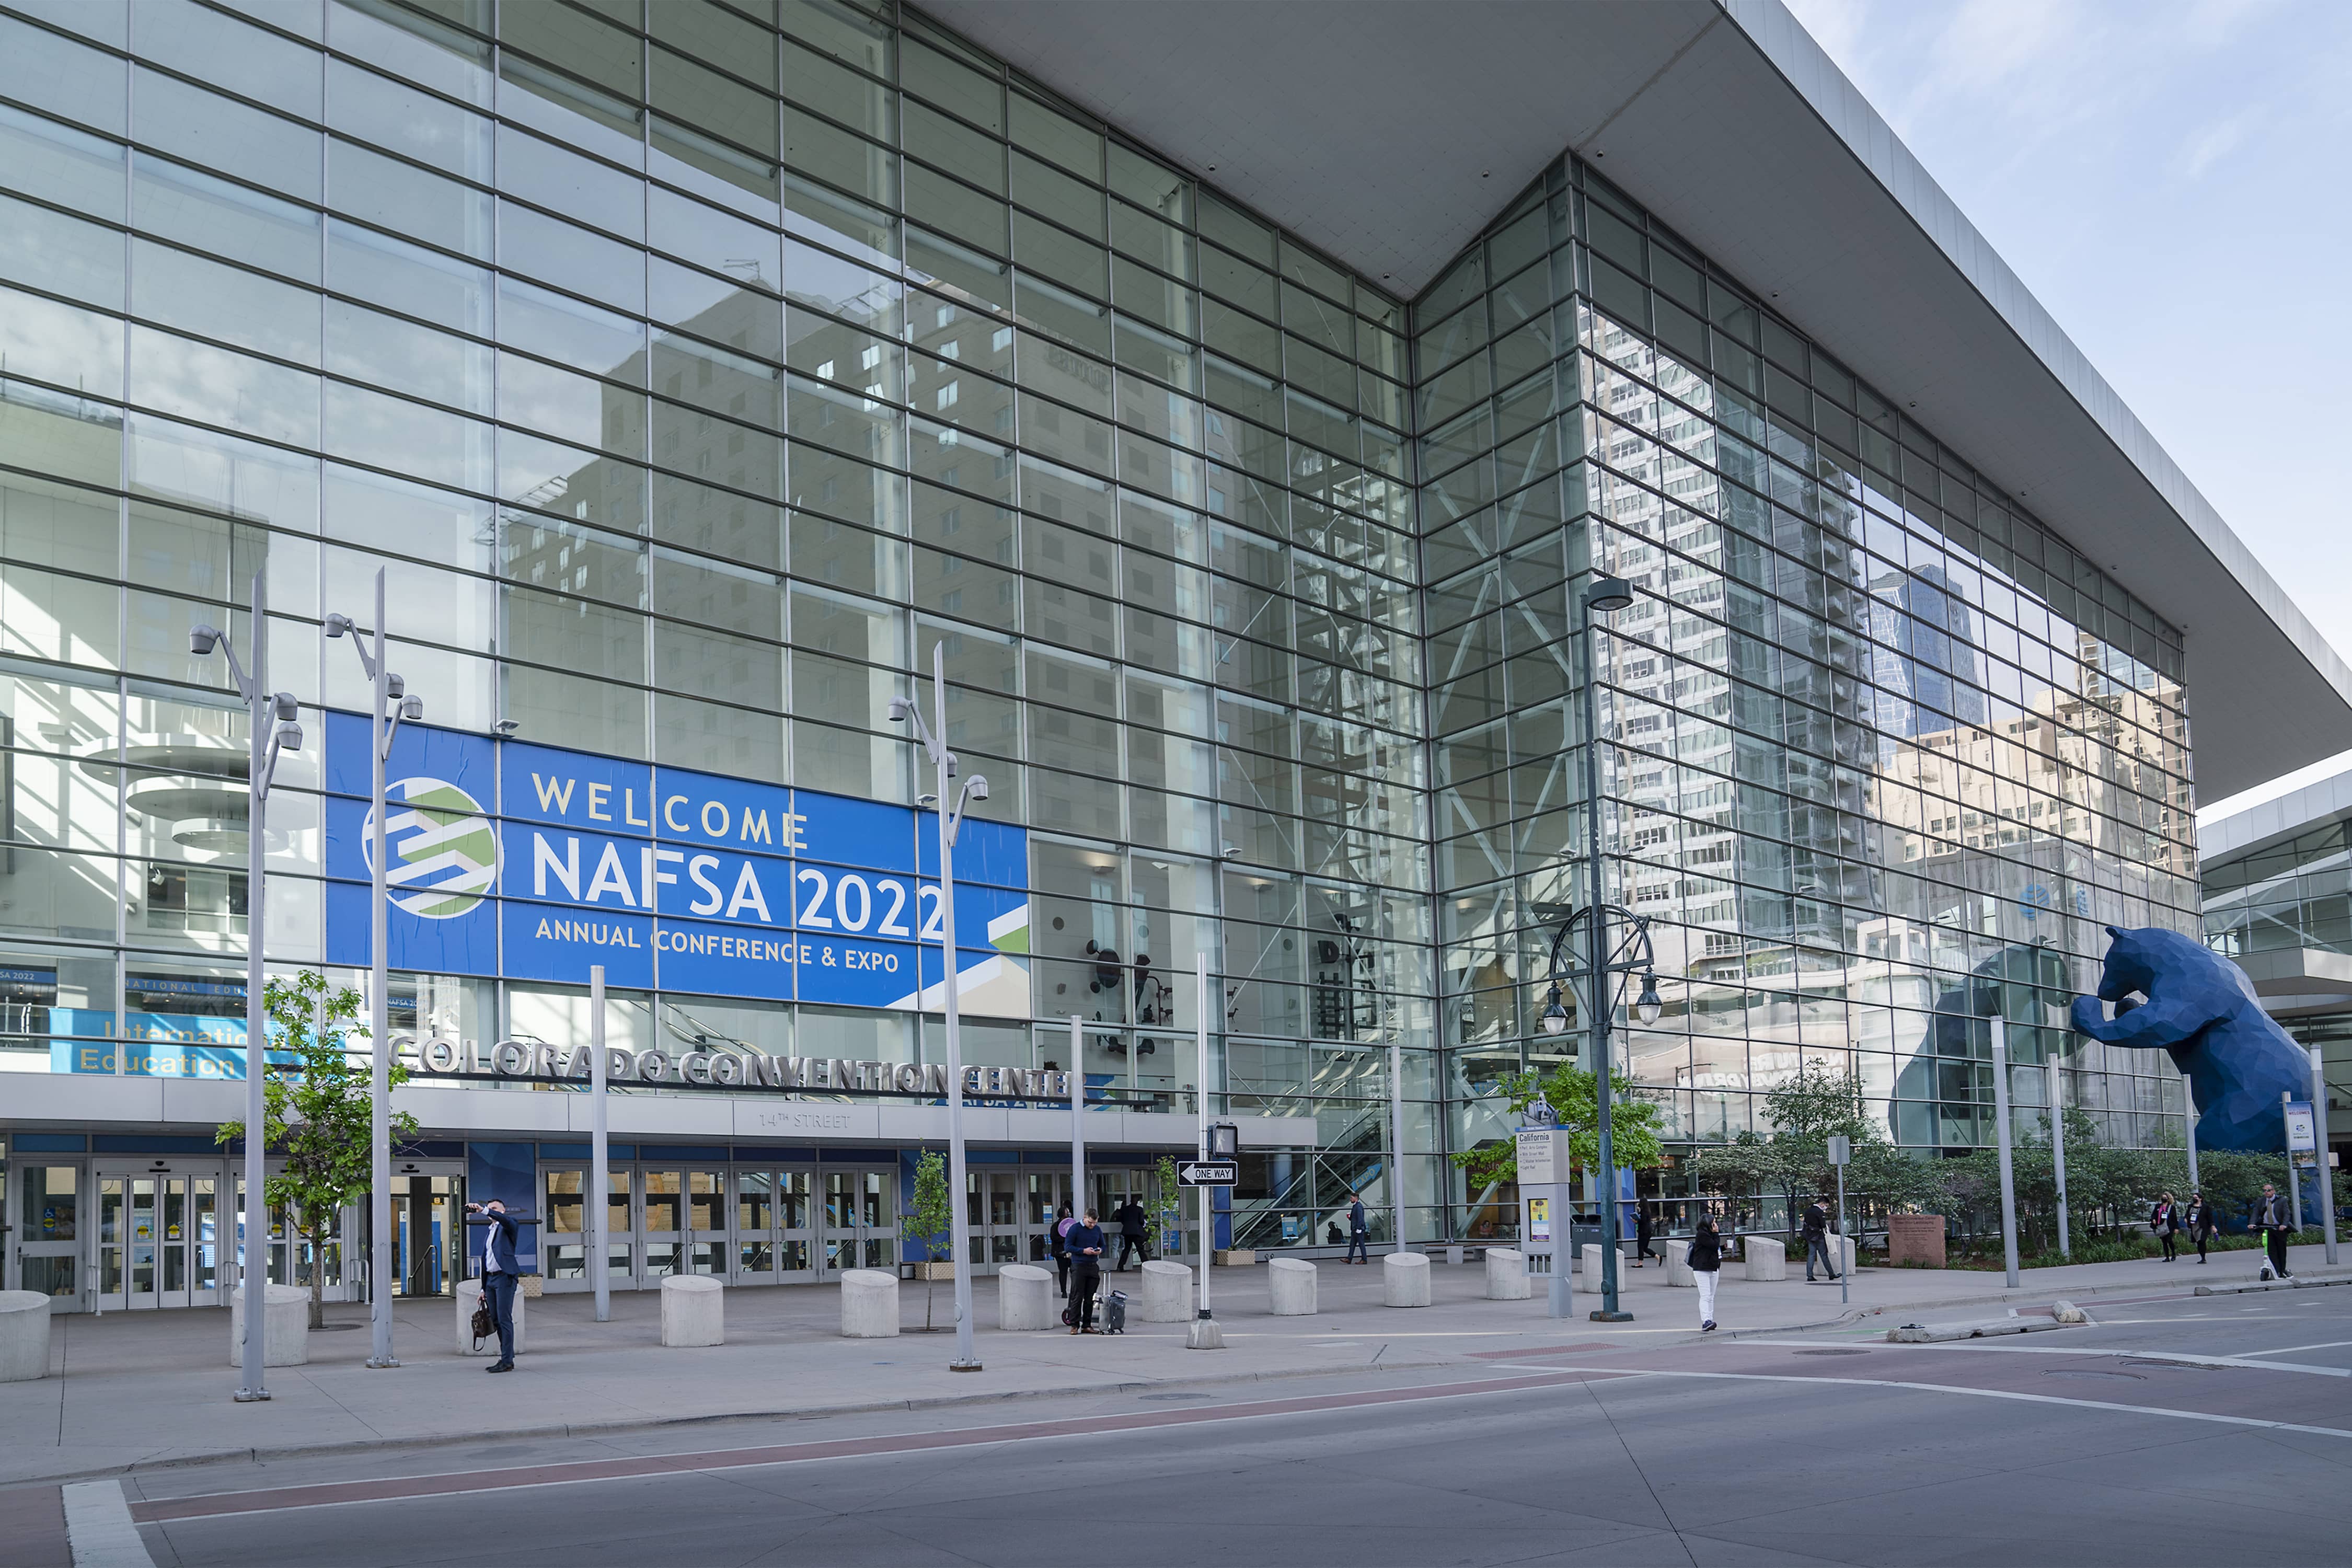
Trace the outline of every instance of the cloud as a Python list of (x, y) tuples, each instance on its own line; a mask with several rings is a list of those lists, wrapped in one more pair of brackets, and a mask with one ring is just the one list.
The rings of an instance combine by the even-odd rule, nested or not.
[(2182, 144), (2174, 161), (2173, 173), (2182, 180), (2194, 181), (2245, 143), (2259, 115), (2257, 110), (2250, 110), (2208, 124), (2189, 136)]

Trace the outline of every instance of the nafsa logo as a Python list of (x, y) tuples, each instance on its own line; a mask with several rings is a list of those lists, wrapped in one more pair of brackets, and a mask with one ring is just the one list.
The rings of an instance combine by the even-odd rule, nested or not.
[[(424, 919), (451, 920), (472, 911), (489, 891), (497, 872), (498, 847), (495, 832), (478, 802), (464, 790), (438, 778), (413, 777), (387, 783), (387, 843), (391, 859), (386, 879), (394, 906)], [(371, 875), (373, 870), (373, 812), (369, 811), (362, 822), (362, 853)]]

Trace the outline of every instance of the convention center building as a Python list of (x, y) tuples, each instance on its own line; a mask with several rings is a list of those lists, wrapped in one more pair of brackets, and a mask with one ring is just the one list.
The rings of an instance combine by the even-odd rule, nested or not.
[[(372, 630), (383, 570), (391, 665), (421, 704), (388, 764), (389, 1009), (417, 1131), (394, 1163), (398, 1289), (443, 1294), (467, 1268), (454, 1207), (469, 1193), (532, 1205), (545, 1289), (583, 1289), (588, 1205), (606, 1204), (617, 1286), (687, 1272), (777, 1284), (902, 1261), (915, 1159), (946, 1137), (943, 991), (955, 977), (969, 1077), (971, 1267), (1036, 1258), (1084, 1131), (1087, 1203), (1156, 1196), (1203, 1111), (1239, 1127), (1242, 1170), (1213, 1220), (1217, 1247), (1318, 1249), (1358, 1192), (1384, 1243), (1508, 1235), (1514, 1205), (1448, 1158), (1510, 1131), (1502, 1082), (1590, 1048), (1551, 1009), (1565, 925), (1591, 904), (1585, 761), (1600, 778), (1600, 901), (1656, 976), (1655, 1009), (1613, 998), (1615, 1063), (1660, 1110), (1668, 1161), (1639, 1190), (1685, 1196), (1689, 1150), (1760, 1126), (1764, 1094), (1809, 1062), (1857, 1072), (1888, 1137), (1927, 1159), (1992, 1137), (1989, 1010), (2116, 1142), (2177, 1141), (2184, 1110), (2170, 1064), (2069, 1035), (2063, 1005), (2095, 982), (2109, 925), (2202, 931), (2194, 808), (2352, 744), (2352, 675), (1780, 0), (1657, 0), (1643, 5), (1117, 5), (1051, 0), (0, 0), (0, 1280), (79, 1311), (215, 1304), (243, 1165), (215, 1132), (245, 1113), (250, 712), (201, 625), (248, 658), (260, 584), (268, 689), (290, 693), (304, 736), (267, 792), (265, 951), (270, 973), (370, 983), (369, 685), (330, 616)], [(934, 776), (891, 701), (932, 707), (934, 658), (962, 773), (985, 774), (941, 897)], [(589, 1190), (590, 967), (608, 986), (612, 1188)], [(365, 1205), (324, 1247), (275, 1235), (272, 1273), (359, 1292)], [(1630, 581), (1631, 605), (1586, 616), (1596, 575)]]

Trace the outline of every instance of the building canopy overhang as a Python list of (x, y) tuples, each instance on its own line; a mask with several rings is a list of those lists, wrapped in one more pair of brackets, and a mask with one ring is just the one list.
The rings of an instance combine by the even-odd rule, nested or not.
[(1096, 0), (927, 0), (925, 9), (1050, 89), (1256, 209), (1402, 298), (1411, 299), (1564, 149), (1586, 158), (2185, 634), (2199, 798), (2222, 799), (2352, 745), (2352, 672), (1989, 244), (1778, 0), (1175, 0), (1113, 5)]

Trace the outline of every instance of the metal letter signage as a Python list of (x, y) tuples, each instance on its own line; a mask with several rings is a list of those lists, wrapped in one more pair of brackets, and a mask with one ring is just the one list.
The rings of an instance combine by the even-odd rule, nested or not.
[[(416, 725), (403, 725), (390, 763), (391, 963), (394, 969), (584, 984), (590, 964), (603, 963), (614, 986), (909, 1011), (940, 1006), (944, 972), (935, 840), (913, 808)], [(958, 842), (957, 912), (961, 1005), (974, 1014), (1024, 1017), (1029, 1012), (1027, 846), (1024, 828), (972, 818)], [(338, 965), (368, 963), (369, 778), (367, 724), (361, 716), (330, 711), (326, 727), (326, 961)], [(640, 1080), (707, 1083), (706, 1062), (635, 1063)], [(811, 1086), (893, 1090), (897, 1085), (816, 1082)]]

